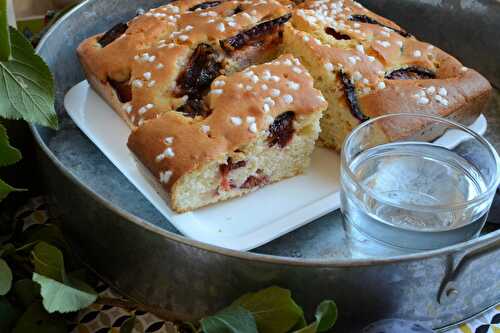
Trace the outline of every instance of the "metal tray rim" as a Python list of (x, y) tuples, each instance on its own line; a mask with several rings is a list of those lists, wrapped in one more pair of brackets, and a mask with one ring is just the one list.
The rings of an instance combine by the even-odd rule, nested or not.
[[(179, 235), (165, 230), (152, 224), (137, 216), (126, 211), (122, 208), (115, 205), (100, 195), (96, 193), (65, 167), (57, 158), (44, 142), (39, 133), (36, 125), (30, 125), (30, 129), (37, 144), (56, 167), (76, 185), (80, 187), (91, 196), (113, 212), (130, 222), (168, 239), (205, 251), (240, 259), (256, 261), (266, 263), (288, 265), (292, 266), (337, 267), (357, 267), (390, 264), (392, 263), (425, 259), (444, 254), (452, 253), (460, 250), (486, 246), (500, 239), (500, 230), (479, 237), (465, 242), (435, 250), (397, 256), (383, 258), (355, 259), (332, 259), (310, 258), (305, 259), (232, 250), (208, 244)], [(49, 29), (36, 48), (37, 53), (41, 50), (53, 31), (57, 29), (61, 23), (86, 4), (85, 1), (76, 6), (67, 13), (55, 24)]]
[(47, 146), (39, 134), (35, 125), (31, 125), (30, 128), (37, 144), (63, 174), (67, 177), (71, 179), (74, 184), (79, 186), (95, 199), (101, 203), (106, 207), (127, 220), (152, 232), (160, 234), (162, 236), (181, 243), (207, 251), (243, 259), (248, 259), (271, 263), (305, 266), (334, 266), (338, 267), (363, 266), (368, 266), (377, 264), (389, 264), (394, 262), (409, 261), (429, 258), (438, 255), (454, 252), (463, 248), (476, 245), (479, 247), (485, 246), (493, 242), (500, 237), (500, 230), (491, 233), (468, 241), (443, 248), (435, 250), (405, 255), (383, 258), (361, 259), (353, 259), (349, 260), (341, 259), (304, 259), (240, 251), (232, 250), (208, 244), (179, 235), (165, 230), (150, 223), (135, 215), (128, 212), (120, 207), (116, 206), (100, 195), (96, 193), (68, 170), (64, 166), (56, 157)]

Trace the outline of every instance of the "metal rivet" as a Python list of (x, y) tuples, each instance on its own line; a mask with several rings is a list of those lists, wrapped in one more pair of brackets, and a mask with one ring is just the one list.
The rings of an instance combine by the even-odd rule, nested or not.
[(454, 288), (451, 288), (446, 291), (446, 293), (447, 297), (452, 298), (456, 297), (458, 294), (458, 290)]

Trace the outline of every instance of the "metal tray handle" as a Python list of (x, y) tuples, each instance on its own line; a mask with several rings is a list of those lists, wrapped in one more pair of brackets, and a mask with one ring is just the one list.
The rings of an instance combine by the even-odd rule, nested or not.
[[(497, 239), (490, 244), (482, 248), (472, 250), (467, 253), (457, 260), (457, 255), (450, 258), (451, 269), (448, 272), (442, 282), (438, 294), (437, 299), (440, 304), (447, 304), (454, 301), (459, 294), (459, 282), (467, 272), (472, 263), (496, 251), (500, 250), (500, 239)], [(456, 262), (456, 265), (452, 264)]]

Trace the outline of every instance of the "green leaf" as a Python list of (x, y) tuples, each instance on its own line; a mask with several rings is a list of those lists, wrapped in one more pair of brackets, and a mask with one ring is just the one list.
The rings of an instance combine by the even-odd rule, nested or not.
[[(303, 311), (294, 301), (289, 290), (277, 287), (270, 287), (254, 293), (249, 293), (242, 296), (232, 304), (239, 305), (251, 312), (255, 319), (260, 333), (284, 333), (295, 327), (299, 328), (304, 326), (305, 321)], [(299, 322), (301, 325), (296, 326)]]
[(321, 302), (316, 311), (315, 318), (316, 316), (317, 332), (324, 332), (328, 330), (333, 327), (337, 319), (338, 314), (336, 305), (334, 301), (330, 300), (326, 300)]
[(135, 315), (129, 318), (121, 325), (120, 329), (120, 333), (132, 333), (134, 328), (136, 319)]
[(21, 304), (25, 309), (30, 305), (36, 300), (40, 297), (40, 286), (36, 283), (30, 279), (22, 279), (15, 282), (12, 289), (12, 294), (17, 303)]
[(50, 224), (36, 224), (31, 226), (24, 231), (20, 240), (24, 245), (23, 247), (28, 246), (30, 243), (35, 242), (43, 241), (52, 245), (56, 247), (63, 252), (64, 257), (65, 261), (65, 267), (68, 268), (68, 259), (71, 259), (71, 254), (70, 248), (62, 233), (60, 229), (57, 225), (48, 223)]
[[(7, 197), (10, 193), (15, 192), (22, 191), (26, 191), (23, 189), (15, 188), (6, 183), (0, 179), (0, 201), (1, 201)], [(1, 100), (0, 102), (1, 104)]]
[(97, 297), (97, 294), (81, 290), (36, 273), (33, 273), (33, 280), (39, 284), (41, 288), (41, 293), (43, 300), (43, 307), (50, 313), (58, 312), (63, 313), (74, 312), (87, 307), (96, 301)]
[[(15, 148), (10, 145), (5, 127), (0, 123), (0, 167), (9, 165), (13, 164), (17, 162), (21, 159), (21, 153)], [(0, 179), (0, 202), (4, 199), (12, 192), (19, 191), (23, 191), (23, 189), (14, 188)], [(1, 114), (2, 101), (0, 100), (0, 116)], [(1, 23), (1, 14), (0, 15), (0, 25)], [(0, 91), (0, 99), (2, 94)], [(0, 44), (0, 50), (2, 47)], [(1, 9), (1, 2), (0, 7)], [(1, 32), (0, 37), (1, 39)], [(0, 28), (1, 31), (1, 25)], [(0, 78), (1, 83), (1, 77)], [(0, 88), (1, 84), (0, 82)]]
[(67, 247), (66, 241), (60, 229), (57, 225), (49, 223), (50, 224), (36, 224), (31, 226), (24, 231), (23, 236), (24, 242), (41, 241), (52, 244), (58, 247)]
[(71, 272), (67, 278), (67, 284), (74, 288), (75, 288), (90, 294), (97, 295), (96, 291), (89, 285), (85, 282), (84, 282), (83, 278), (87, 278), (88, 272), (85, 272), (87, 271), (80, 269), (82, 270), (74, 271), (76, 272)]
[(7, 243), (0, 246), (0, 258), (2, 257), (6, 257), (15, 252), (15, 246), (11, 243)]
[(6, 261), (2, 259), (0, 259), (0, 296), (6, 295), (10, 290), (12, 285), (12, 272)]
[(7, 61), (10, 57), (11, 51), (9, 33), (8, 29), (7, 8), (7, 0), (0, 0), (0, 61)]
[(200, 321), (202, 329), (204, 333), (258, 333), (255, 320), (249, 311), (240, 306), (232, 306), (225, 309), (212, 316), (204, 318)]
[(176, 323), (177, 329), (178, 332), (189, 333), (198, 333), (200, 332), (198, 328), (197, 323), (187, 321), (183, 321), (185, 322)]
[(0, 297), (0, 332), (10, 332), (18, 319), (22, 313), (19, 309), (15, 307), (4, 297)]
[(19, 161), (22, 157), (20, 151), (10, 145), (6, 129), (1, 123), (0, 125), (0, 167), (10, 165), (15, 163)]
[(10, 28), (10, 33), (12, 53), (10, 61), (0, 61), (0, 116), (9, 119), (23, 119), (29, 122), (51, 127), (55, 129), (58, 127), (58, 122), (54, 107), (54, 83), (52, 75), (49, 69), (42, 59), (36, 54), (28, 40), (19, 32), (13, 28)]
[(32, 261), (35, 267), (34, 271), (39, 274), (50, 278), (60, 282), (64, 282), (65, 277), (64, 266), (64, 262), (63, 255), (61, 251), (55, 247), (47, 243), (42, 241), (35, 245), (32, 251)]
[(317, 331), (316, 323), (313, 323), (301, 329), (292, 332), (295, 333), (316, 333)]
[(315, 315), (316, 321), (306, 327), (299, 330), (295, 331), (295, 333), (307, 333), (326, 332), (331, 329), (334, 325), (337, 319), (337, 309), (336, 305), (333, 301), (329, 300), (325, 300), (317, 307)]
[(31, 251), (34, 247), (35, 245), (39, 243), (39, 241), (35, 241), (27, 243), (26, 243), (19, 247), (15, 249), (16, 252)]
[(33, 303), (19, 319), (16, 326), (12, 332), (15, 333), (67, 333), (68, 331), (66, 323), (63, 317), (59, 315), (51, 315), (47, 313), (40, 302)]

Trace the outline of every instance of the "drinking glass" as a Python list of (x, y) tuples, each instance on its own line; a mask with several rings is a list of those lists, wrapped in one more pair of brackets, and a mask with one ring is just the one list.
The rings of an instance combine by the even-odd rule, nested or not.
[(374, 118), (359, 125), (346, 139), (341, 154), (341, 210), (348, 228), (384, 244), (407, 250), (430, 250), (465, 241), (477, 236), (483, 227), (500, 179), (500, 165), (497, 153), (493, 146), (479, 134), (456, 122), (436, 116), (419, 114), (391, 114)]

